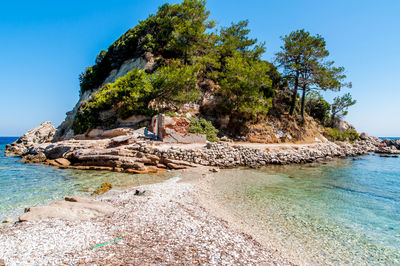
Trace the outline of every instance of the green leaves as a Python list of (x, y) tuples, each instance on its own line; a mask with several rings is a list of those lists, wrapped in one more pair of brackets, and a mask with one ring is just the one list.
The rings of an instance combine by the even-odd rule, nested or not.
[(305, 94), (310, 90), (332, 90), (337, 91), (344, 87), (351, 87), (351, 83), (344, 83), (345, 76), (343, 67), (333, 67), (333, 61), (325, 61), (329, 54), (326, 48), (326, 41), (319, 35), (312, 36), (308, 31), (302, 30), (292, 31), (289, 35), (282, 37), (284, 44), (281, 48), (281, 52), (276, 53), (276, 61), (283, 69), (287, 79), (292, 86), (293, 95), (290, 114), (293, 114), (296, 105), (297, 91), (300, 86), (303, 91), (301, 106), (301, 113), (304, 117)]
[(152, 75), (150, 77), (151, 83), (153, 87), (152, 94), (152, 98), (165, 102), (176, 107), (178, 107), (184, 103), (194, 101), (199, 99), (201, 95), (199, 89), (196, 88), (197, 74), (200, 69), (200, 65), (188, 65), (180, 66), (179, 61), (175, 60), (170, 64), (160, 68)]
[(267, 114), (269, 108), (271, 104), (271, 99), (263, 97), (269, 89), (270, 91), (272, 83), (267, 73), (270, 69), (268, 63), (247, 58), (239, 53), (235, 53), (234, 56), (227, 58), (226, 63), (226, 70), (221, 75), (220, 86), (221, 84), (221, 93), (224, 98), (224, 105), (226, 109), (250, 117), (256, 114)]
[(205, 134), (207, 138), (208, 141), (213, 142), (218, 142), (218, 140), (219, 140), (217, 136), (218, 130), (213, 126), (211, 122), (204, 119), (195, 117), (196, 118), (191, 118), (189, 119), (191, 123), (189, 130), (190, 133)]
[(349, 93), (347, 93), (340, 97), (335, 97), (332, 104), (332, 119), (334, 119), (336, 117), (342, 118), (342, 117), (346, 116), (348, 112), (347, 110), (348, 108), (356, 103), (356, 100), (353, 100), (351, 94)]

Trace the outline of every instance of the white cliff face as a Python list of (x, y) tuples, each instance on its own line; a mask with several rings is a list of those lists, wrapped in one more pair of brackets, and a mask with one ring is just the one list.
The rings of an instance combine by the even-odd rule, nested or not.
[(92, 95), (99, 90), (106, 84), (115, 82), (116, 79), (125, 75), (134, 68), (146, 70), (151, 70), (155, 64), (153, 56), (148, 52), (144, 57), (134, 58), (127, 60), (122, 64), (120, 68), (112, 70), (101, 86), (91, 91), (87, 91), (80, 95), (80, 98), (74, 109), (66, 113), (66, 118), (57, 129), (54, 137), (54, 141), (65, 140), (73, 138), (75, 134), (71, 128), (76, 115), (78, 111), (81, 106), (85, 101), (89, 100)]

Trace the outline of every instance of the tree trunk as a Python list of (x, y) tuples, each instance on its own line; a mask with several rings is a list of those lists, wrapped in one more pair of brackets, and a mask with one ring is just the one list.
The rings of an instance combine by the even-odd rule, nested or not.
[(292, 97), (292, 100), (289, 114), (292, 115), (294, 114), (295, 106), (296, 106), (297, 94), (299, 82), (299, 75), (298, 70), (296, 73), (294, 89)]
[(303, 94), (302, 92), (301, 107), (301, 116), (304, 121), (304, 117), (305, 101), (306, 89), (306, 85), (304, 85), (302, 86)]

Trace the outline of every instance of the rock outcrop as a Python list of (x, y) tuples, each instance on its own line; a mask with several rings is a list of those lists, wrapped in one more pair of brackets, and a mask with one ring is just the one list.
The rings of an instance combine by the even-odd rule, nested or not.
[(19, 219), (20, 222), (31, 221), (36, 221), (53, 218), (74, 221), (88, 220), (97, 217), (112, 214), (116, 209), (112, 206), (104, 202), (96, 201), (87, 198), (75, 197), (66, 197), (64, 201), (53, 202), (47, 206), (34, 207), (26, 208), (25, 213), (20, 216)]
[(199, 144), (170, 144), (157, 141), (147, 141), (138, 139), (131, 136), (120, 136), (109, 139), (89, 140), (70, 140), (38, 145), (30, 149), (30, 156), (36, 154), (48, 158), (45, 163), (62, 168), (71, 168), (87, 170), (107, 170), (132, 173), (145, 173), (163, 171), (168, 168), (173, 169), (184, 169), (200, 165), (224, 167), (234, 167), (238, 166), (259, 167), (270, 164), (306, 163), (324, 160), (329, 160), (335, 157), (341, 157), (362, 155), (375, 151), (381, 142), (378, 138), (368, 137), (352, 144), (345, 142), (334, 143), (330, 142), (321, 142), (307, 145), (271, 146), (264, 144), (217, 143)]
[[(113, 69), (100, 87), (94, 88), (90, 91), (87, 91), (80, 95), (78, 102), (75, 106), (71, 111), (66, 113), (66, 119), (62, 123), (57, 129), (54, 136), (55, 141), (71, 139), (75, 136), (74, 132), (71, 128), (76, 115), (79, 109), (83, 103), (90, 99), (91, 96), (101, 88), (108, 83), (115, 82), (116, 79), (125, 75), (134, 68), (142, 69), (148, 71), (149, 71), (154, 67), (155, 63), (154, 59), (151, 53), (147, 53), (141, 57), (137, 57), (127, 60), (117, 69)], [(137, 124), (145, 119), (134, 120), (136, 119), (129, 119), (126, 121), (119, 121), (122, 127), (128, 124), (131, 126)], [(98, 115), (103, 116), (106, 121), (110, 116), (116, 115), (110, 110)]]
[(335, 118), (332, 122), (331, 120), (331, 126), (336, 129), (340, 131), (342, 133), (347, 130), (351, 130), (349, 129), (355, 130), (355, 127), (351, 124), (346, 121), (339, 118)]
[(11, 144), (6, 146), (6, 156), (21, 156), (27, 153), (33, 146), (45, 143), (51, 142), (53, 138), (55, 132), (55, 128), (53, 126), (50, 122), (45, 122), (35, 128), (30, 130), (18, 139), (18, 140)]
[(387, 139), (383, 140), (375, 151), (376, 153), (385, 154), (390, 154), (395, 155), (400, 154), (400, 141), (398, 138), (397, 140), (391, 139)]

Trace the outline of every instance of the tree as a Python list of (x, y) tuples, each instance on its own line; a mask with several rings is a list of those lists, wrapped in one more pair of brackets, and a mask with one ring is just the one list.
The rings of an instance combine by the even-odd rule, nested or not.
[(206, 43), (206, 39), (208, 38), (208, 34), (206, 34), (206, 30), (214, 27), (215, 23), (214, 21), (208, 19), (210, 13), (206, 8), (206, 0), (184, 0), (182, 3), (170, 6), (171, 18), (172, 26), (173, 30), (171, 35), (171, 39), (169, 45), (169, 49), (183, 56), (184, 64), (188, 63), (188, 58), (203, 48), (202, 45)]
[(309, 115), (315, 119), (317, 119), (323, 126), (327, 120), (328, 120), (331, 108), (331, 106), (327, 101), (323, 99), (322, 95), (319, 92), (313, 91), (307, 93), (306, 99), (305, 110)]
[(276, 60), (281, 68), (283, 66), (284, 73), (293, 87), (292, 99), (289, 112), (292, 116), (296, 106), (298, 89), (302, 89), (301, 107), (301, 115), (304, 119), (304, 111), (306, 94), (310, 89), (331, 90), (340, 90), (340, 88), (350, 84), (341, 82), (347, 77), (343, 73), (345, 68), (339, 67), (333, 67), (333, 61), (324, 61), (329, 54), (326, 48), (326, 43), (323, 37), (319, 35), (312, 36), (303, 29), (292, 32), (288, 35), (281, 37), (285, 44), (281, 47), (282, 51), (276, 54)]
[(249, 58), (237, 52), (232, 57), (228, 57), (226, 63), (226, 71), (222, 74), (222, 78), (220, 82), (221, 87), (220, 91), (223, 97), (223, 104), (229, 112), (239, 114), (245, 117), (251, 117), (257, 114), (266, 114), (271, 104), (271, 98), (267, 97), (270, 91), (272, 83), (271, 80), (267, 74), (270, 69), (270, 65), (266, 62)]
[(200, 91), (196, 86), (197, 75), (200, 68), (198, 65), (180, 65), (178, 60), (173, 60), (170, 64), (159, 68), (158, 70), (149, 77), (153, 88), (150, 95), (151, 100), (156, 99), (161, 102), (168, 103), (176, 108), (187, 102), (198, 100), (201, 96)]
[(348, 108), (356, 103), (356, 100), (353, 100), (351, 94), (349, 93), (347, 93), (340, 97), (335, 97), (332, 104), (331, 112), (332, 114), (331, 116), (332, 122), (336, 117), (341, 118), (347, 115), (348, 111), (347, 110)]

